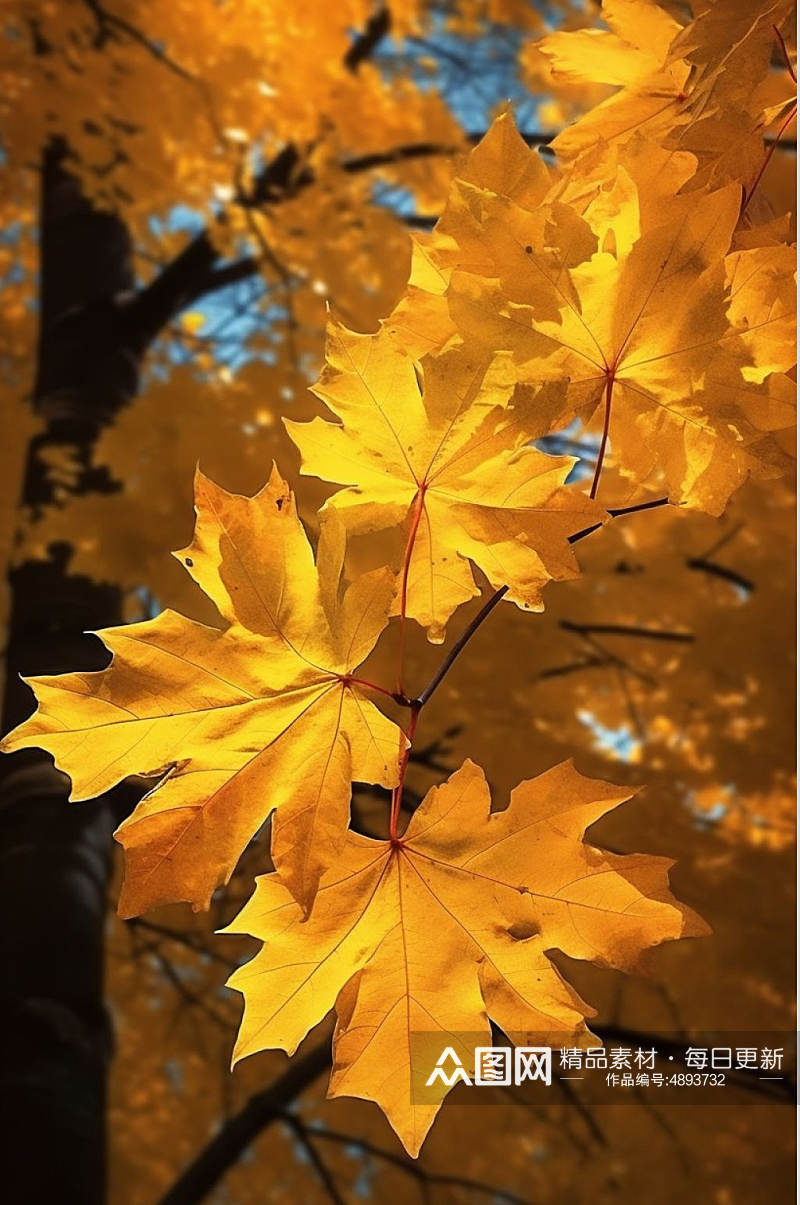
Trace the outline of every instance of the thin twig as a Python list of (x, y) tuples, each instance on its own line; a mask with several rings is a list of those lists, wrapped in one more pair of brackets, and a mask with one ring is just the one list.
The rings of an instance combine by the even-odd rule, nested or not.
[(297, 1115), (287, 1112), (282, 1115), (282, 1121), (294, 1134), (305, 1150), (310, 1162), (334, 1205), (345, 1205), (344, 1199), (340, 1193), (331, 1173), (311, 1139), (311, 1131)]
[(330, 1040), (324, 1040), (306, 1054), (294, 1058), (283, 1073), (277, 1077), (269, 1087), (251, 1097), (241, 1110), (225, 1122), (162, 1197), (159, 1205), (194, 1205), (205, 1198), (250, 1145), (271, 1123), (284, 1117), (288, 1106), (331, 1065)]
[(125, 923), (128, 928), (140, 929), (162, 937), (166, 940), (184, 946), (194, 953), (224, 965), (231, 971), (236, 965), (235, 961), (228, 958), (207, 947), (200, 941), (195, 940), (192, 934), (176, 931), (142, 917), (133, 917), (127, 919)]
[(705, 552), (701, 554), (701, 558), (706, 559), (710, 559), (737, 536), (743, 529), (745, 525), (742, 520), (733, 526), (711, 545)]
[[(448, 654), (428, 684), (415, 701), (420, 709), (424, 707), (470, 639), (495, 607), (508, 591), (508, 586), (503, 586), (496, 591), (472, 621)], [(611, 519), (641, 511), (657, 508), (669, 504), (667, 497), (647, 502), (607, 511)], [(573, 544), (583, 539), (602, 527), (601, 522), (568, 537), (568, 541)], [(680, 636), (675, 639), (693, 639), (693, 637)], [(567, 630), (577, 631), (576, 627), (568, 627)], [(612, 654), (607, 654), (609, 659), (616, 660)], [(599, 627), (591, 631), (602, 631)], [(589, 635), (588, 631), (579, 634)]]
[(417, 698), (418, 707), (422, 707), (427, 703), (466, 645), (487, 617), (508, 591), (509, 586), (503, 586), (496, 591), (473, 619), (467, 628), (446, 657), (428, 684)]
[(591, 624), (583, 624), (563, 619), (558, 625), (564, 630), (581, 635), (617, 635), (683, 643), (692, 643), (695, 638), (693, 633), (664, 629), (649, 628), (644, 626), (603, 623)]
[(607, 649), (595, 636), (585, 631), (575, 633), (579, 638), (583, 642), (606, 659), (608, 663), (618, 666), (629, 672), (650, 687), (656, 687), (656, 680), (650, 675), (639, 670), (623, 658)]
[(612, 404), (612, 398), (614, 378), (610, 373), (607, 378), (605, 389), (605, 405), (603, 430), (598, 451), (592, 484), (589, 497), (595, 499), (598, 491), (605, 455), (610, 427)]
[(701, 571), (726, 581), (738, 588), (750, 593), (755, 589), (755, 582), (734, 570), (711, 561), (704, 557), (689, 558), (686, 562), (688, 569)]
[(499, 1202), (504, 1202), (508, 1205), (530, 1205), (530, 1202), (512, 1193), (470, 1178), (431, 1172), (418, 1163), (396, 1153), (374, 1145), (366, 1140), (338, 1131), (316, 1125), (307, 1129), (314, 1137), (346, 1146), (351, 1146), (397, 1167), (416, 1179), (420, 1181), (424, 1180), (431, 1184), (463, 1188), (489, 1196)]
[[(669, 499), (665, 497), (659, 499), (622, 508), (608, 508), (606, 512), (612, 519), (638, 512), (662, 507), (669, 504)], [(604, 523), (598, 522), (568, 537), (568, 543), (574, 544), (579, 542), (603, 527)]]

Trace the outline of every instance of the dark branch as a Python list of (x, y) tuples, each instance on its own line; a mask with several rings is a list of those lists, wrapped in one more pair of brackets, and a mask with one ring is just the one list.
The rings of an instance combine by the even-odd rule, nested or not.
[(259, 262), (254, 256), (245, 256), (238, 260), (210, 271), (204, 281), (203, 296), (248, 279), (257, 273), (259, 269)]
[(354, 40), (343, 61), (346, 68), (352, 72), (356, 72), (359, 66), (371, 56), (372, 52), (388, 33), (391, 25), (391, 15), (388, 9), (381, 7), (370, 19), (361, 34)]
[(541, 671), (537, 676), (540, 680), (556, 677), (566, 676), (572, 673), (591, 668), (605, 667), (612, 662), (608, 656), (591, 656), (582, 660), (548, 668)]
[(473, 619), (457, 642), (450, 651), (428, 684), (415, 701), (418, 708), (422, 708), (426, 704), (476, 631), (508, 591), (508, 586), (504, 586), (496, 591)]
[[(607, 513), (612, 519), (638, 512), (662, 507), (669, 504), (668, 497), (621, 508), (608, 509)], [(568, 543), (573, 544), (579, 542), (601, 528), (604, 523), (596, 523), (568, 537)]]
[(669, 500), (666, 496), (655, 500), (619, 508), (609, 508), (607, 512), (612, 518), (615, 518), (639, 512), (662, 507), (669, 504)]
[(726, 581), (738, 588), (750, 593), (755, 589), (755, 582), (734, 570), (718, 564), (703, 557), (698, 557), (687, 560), (687, 565), (690, 570), (701, 571)]
[[(345, 1146), (351, 1146), (365, 1153), (401, 1169), (406, 1173), (424, 1184), (463, 1188), (491, 1197), (498, 1202), (504, 1202), (508, 1205), (530, 1205), (526, 1200), (500, 1188), (470, 1178), (431, 1172), (418, 1162), (400, 1154), (387, 1150), (355, 1136), (320, 1126), (314, 1125), (304, 1127), (308, 1136)], [(292, 1125), (298, 1120), (293, 1118)]]
[[(128, 318), (135, 328), (143, 350), (176, 315), (208, 293), (249, 278), (258, 272), (261, 260), (254, 256), (245, 256), (231, 264), (218, 266), (218, 253), (207, 231), (203, 231), (188, 243), (151, 283), (142, 290), (128, 308)], [(237, 203), (246, 209), (278, 204), (291, 198), (314, 183), (315, 175), (303, 162), (303, 156), (296, 146), (289, 144), (264, 169), (249, 192), (237, 195)], [(454, 154), (458, 148), (430, 143), (401, 145), (386, 151), (341, 161), (340, 168), (348, 174), (355, 174), (413, 159)]]
[(413, 143), (396, 147), (384, 152), (377, 152), (343, 161), (340, 166), (345, 173), (354, 174), (412, 159), (440, 156), (451, 156), (458, 153), (461, 148), (455, 145), (431, 143)]
[[(294, 197), (315, 182), (315, 175), (305, 162), (307, 152), (302, 151), (294, 144), (287, 144), (263, 170), (258, 176), (251, 190), (237, 194), (236, 202), (244, 208), (258, 208), (268, 204), (276, 204)], [(338, 167), (345, 173), (354, 175), (414, 159), (438, 156), (452, 156), (462, 148), (454, 145), (423, 142), (403, 144), (387, 150), (341, 160)]]
[[(426, 704), (476, 631), (507, 592), (507, 585), (497, 590), (478, 613), (448, 654), (431, 680), (416, 700), (411, 701), (419, 710)], [(593, 634), (605, 634), (648, 635), (657, 639), (692, 641), (695, 637), (691, 634), (666, 633), (644, 629), (619, 627), (612, 625), (579, 626), (563, 620), (561, 627), (587, 637)], [(643, 510), (651, 509), (668, 504), (668, 499), (664, 498), (649, 502), (607, 511), (610, 517), (615, 518)], [(567, 538), (573, 544), (601, 528), (603, 524), (599, 523)], [(600, 651), (611, 660), (617, 660), (605, 651)]]
[(218, 953), (215, 948), (203, 942), (201, 937), (196, 937), (191, 932), (172, 929), (143, 917), (133, 917), (126, 920), (126, 927), (133, 931), (141, 930), (170, 942), (181, 945), (202, 958), (217, 962), (225, 966), (230, 971), (234, 970), (236, 964), (230, 959)]
[(106, 34), (108, 30), (114, 28), (141, 46), (151, 55), (162, 63), (172, 72), (184, 80), (193, 84), (197, 84), (197, 77), (168, 55), (163, 47), (152, 41), (138, 28), (122, 17), (105, 9), (97, 0), (83, 0), (94, 16), (102, 33)]
[(615, 635), (691, 644), (695, 638), (693, 633), (669, 630), (648, 628), (640, 626), (616, 624), (581, 624), (566, 620), (561, 620), (559, 626), (564, 630), (580, 635)]
[(315, 1131), (309, 1129), (299, 1117), (291, 1113), (285, 1113), (282, 1118), (283, 1123), (291, 1130), (304, 1149), (312, 1166), (317, 1174), (331, 1201), (336, 1205), (345, 1205), (344, 1199), (340, 1193), (331, 1173), (318, 1151), (312, 1139), (316, 1135)]
[(165, 268), (149, 284), (139, 291), (135, 299), (127, 308), (127, 319), (136, 333), (137, 344), (143, 352), (173, 318), (206, 292), (209, 279), (214, 280), (220, 270), (216, 265), (218, 253), (206, 231), (191, 240)]
[(273, 1122), (282, 1118), (288, 1106), (331, 1065), (330, 1040), (326, 1040), (303, 1056), (294, 1058), (288, 1068), (264, 1091), (253, 1095), (241, 1111), (225, 1121), (217, 1133), (162, 1197), (160, 1205), (196, 1205), (206, 1197), (260, 1133)]

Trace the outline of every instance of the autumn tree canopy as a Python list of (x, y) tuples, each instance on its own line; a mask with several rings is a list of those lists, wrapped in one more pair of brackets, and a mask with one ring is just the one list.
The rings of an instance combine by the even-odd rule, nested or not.
[[(0, 118), (4, 207), (1, 378), (7, 639), (2, 784), (7, 932), (3, 939), (8, 1176), (19, 1200), (195, 1202), (225, 1185), (231, 1200), (357, 1199), (363, 1175), (377, 1198), (450, 1191), (456, 1199), (580, 1199), (574, 1151), (591, 1156), (590, 1198), (694, 1195), (752, 1201), (783, 1185), (790, 1139), (778, 1087), (721, 1123), (714, 1108), (676, 1108), (661, 1130), (682, 1156), (653, 1154), (650, 1105), (593, 1112), (571, 1088), (547, 1107), (471, 1109), (418, 1096), (420, 1034), (471, 1057), (472, 1038), (581, 1048), (614, 1040), (676, 1042), (695, 1031), (789, 1031), (788, 936), (775, 917), (788, 912), (794, 750), (789, 685), (795, 419), (794, 8), (781, 0), (715, 0), (687, 6), (628, 0), (547, 8), (521, 2), (304, 5), (295, 13), (269, 2), (19, 1), (5, 6)], [(653, 1169), (663, 1157), (681, 1166), (653, 1189)], [(119, 1048), (107, 1097), (111, 1045), (108, 1002)], [(110, 1117), (111, 1197), (104, 1155)]]

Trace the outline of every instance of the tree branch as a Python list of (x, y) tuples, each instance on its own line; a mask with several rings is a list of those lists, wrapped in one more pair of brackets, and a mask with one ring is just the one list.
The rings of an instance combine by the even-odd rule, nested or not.
[[(448, 654), (426, 687), (415, 700), (409, 700), (420, 711), (428, 701), (474, 634), (508, 590), (507, 585), (498, 589), (477, 614)], [(649, 635), (655, 638), (690, 641), (695, 638), (692, 634), (665, 633), (642, 629), (626, 629), (610, 625), (579, 626), (562, 620), (561, 627), (587, 637), (594, 633), (603, 634)], [(612, 519), (640, 511), (656, 508), (668, 504), (668, 499), (664, 498), (649, 502), (606, 511)], [(603, 527), (601, 522), (568, 537), (568, 543), (575, 543)]]
[[(190, 305), (206, 292), (209, 280), (215, 280), (222, 269), (215, 267), (219, 254), (206, 230), (188, 242), (172, 261), (145, 287), (141, 289), (127, 308), (126, 318), (135, 334), (137, 343), (143, 352), (160, 332), (179, 313)], [(253, 271), (257, 267), (253, 260)]]
[[(630, 514), (662, 507), (670, 503), (667, 497), (622, 508), (609, 508), (606, 513), (612, 518), (617, 518)], [(604, 523), (598, 522), (568, 537), (568, 543), (573, 544), (579, 542), (601, 528)]]
[(331, 1065), (330, 1041), (326, 1039), (303, 1056), (294, 1058), (286, 1070), (265, 1090), (252, 1096), (243, 1109), (225, 1122), (216, 1134), (161, 1198), (160, 1205), (195, 1205), (204, 1199), (260, 1133), (276, 1120), (280, 1120), (290, 1104)]
[[(259, 258), (247, 255), (230, 265), (218, 266), (218, 255), (207, 230), (189, 242), (161, 274), (142, 290), (128, 308), (128, 317), (144, 350), (177, 314), (206, 294), (255, 275), (259, 269)], [(314, 183), (315, 175), (306, 162), (309, 148), (290, 143), (265, 165), (248, 193), (239, 193), (236, 202), (247, 209), (276, 204), (288, 199)], [(430, 143), (406, 144), (345, 160), (339, 165), (346, 174), (357, 174), (413, 159), (456, 154), (462, 147)], [(344, 67), (354, 73), (391, 29), (390, 11), (382, 6), (370, 19), (361, 34), (356, 37), (343, 59)], [(121, 20), (113, 17), (117, 27), (163, 59), (166, 66), (196, 84), (197, 80), (162, 52), (134, 27), (123, 27)], [(553, 135), (534, 132), (522, 135), (528, 145), (546, 146)], [(423, 217), (403, 219), (407, 225), (431, 226), (436, 219)], [(466, 134), (466, 143), (475, 144), (484, 136), (483, 130)], [(93, 0), (90, 6), (107, 20), (111, 17)]]
[(345, 173), (354, 174), (413, 159), (454, 155), (464, 148), (456, 145), (423, 142), (403, 145), (381, 152), (377, 152), (343, 161), (340, 166)]
[[(345, 1146), (351, 1146), (382, 1161), (397, 1167), (420, 1182), (425, 1184), (464, 1188), (476, 1193), (483, 1194), (507, 1205), (530, 1205), (525, 1199), (492, 1185), (466, 1177), (430, 1172), (418, 1162), (398, 1153), (390, 1151), (354, 1136), (322, 1126), (311, 1125), (303, 1127), (307, 1136)], [(296, 1125), (298, 1119), (292, 1118), (290, 1124)]]
[(701, 571), (726, 581), (750, 594), (755, 588), (755, 583), (750, 579), (730, 568), (718, 564), (704, 557), (697, 557), (686, 560), (687, 567), (691, 570)]
[[(234, 264), (217, 267), (218, 254), (206, 229), (193, 239), (187, 245), (151, 284), (141, 291), (128, 309), (128, 317), (144, 349), (179, 312), (207, 293), (257, 274), (260, 261), (248, 255)], [(290, 143), (262, 170), (254, 185), (252, 204), (275, 202), (294, 194), (289, 189), (305, 186), (313, 181), (313, 175), (300, 168), (301, 152)], [(366, 60), (390, 28), (391, 18), (388, 9), (381, 8), (370, 19), (362, 33), (354, 41), (343, 59), (346, 68), (353, 73)], [(140, 41), (169, 67), (197, 85), (197, 80), (131, 26), (123, 31)], [(101, 8), (98, 0), (92, 0), (90, 7), (107, 20), (109, 16)], [(363, 170), (356, 162), (347, 171)], [(122, 28), (120, 21), (115, 18), (118, 27)]]
[(415, 701), (419, 710), (426, 704), (476, 631), (508, 591), (508, 586), (503, 586), (496, 591), (473, 619), (446, 657), (428, 684)]
[[(127, 308), (127, 318), (144, 350), (179, 312), (209, 293), (257, 274), (261, 260), (249, 254), (230, 264), (218, 266), (219, 255), (207, 230), (194, 237), (149, 285), (141, 290)], [(259, 176), (250, 192), (237, 195), (237, 202), (244, 210), (278, 204), (291, 198), (314, 183), (316, 177), (310, 169), (302, 164), (301, 152), (291, 143), (273, 159)], [(357, 174), (413, 159), (454, 154), (460, 148), (432, 143), (399, 145), (386, 151), (344, 160), (340, 163), (341, 170), (348, 174)]]
[(245, 256), (240, 259), (212, 270), (208, 273), (204, 281), (203, 296), (248, 279), (257, 273), (259, 269), (259, 260), (253, 256)]
[(285, 1112), (281, 1120), (294, 1134), (303, 1147), (310, 1162), (317, 1174), (331, 1201), (336, 1205), (345, 1205), (344, 1199), (339, 1191), (331, 1172), (320, 1155), (312, 1139), (316, 1135), (316, 1131), (308, 1128), (299, 1116)]
[(580, 635), (616, 635), (682, 643), (692, 643), (695, 638), (693, 633), (662, 629), (654, 629), (640, 626), (617, 624), (582, 624), (567, 620), (561, 620), (559, 626), (564, 630)]
[(373, 51), (390, 30), (391, 24), (391, 14), (387, 8), (380, 8), (368, 21), (364, 29), (355, 39), (344, 57), (344, 66), (351, 72), (355, 73), (360, 65), (370, 57)]

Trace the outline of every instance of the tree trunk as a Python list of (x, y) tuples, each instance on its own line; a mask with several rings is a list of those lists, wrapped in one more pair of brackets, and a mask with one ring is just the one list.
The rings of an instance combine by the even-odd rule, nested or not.
[[(0, 905), (4, 922), (0, 936), (1, 1031), (0, 1076), (3, 1196), (9, 1203), (99, 1205), (105, 1198), (105, 1146), (106, 1076), (111, 1044), (103, 997), (103, 944), (115, 811), (124, 810), (130, 791), (90, 803), (68, 804), (66, 782), (45, 755), (26, 751), (0, 759)], [(109, 491), (110, 482), (90, 466), (92, 447), (101, 429), (137, 391), (142, 350), (126, 326), (126, 296), (133, 285), (128, 234), (116, 216), (93, 209), (69, 171), (66, 147), (53, 143), (43, 158), (40, 219), (41, 249), (38, 362), (33, 401), (44, 427), (30, 445), (20, 505), (34, 515), (54, 499), (45, 459), (54, 448), (74, 455), (78, 471), (72, 492)], [(21, 563), (11, 573), (11, 608), (3, 730), (13, 727), (32, 711), (32, 694), (17, 675), (103, 668), (109, 657), (96, 638), (84, 632), (121, 621), (119, 590), (69, 573), (69, 547), (52, 546), (47, 561)]]

